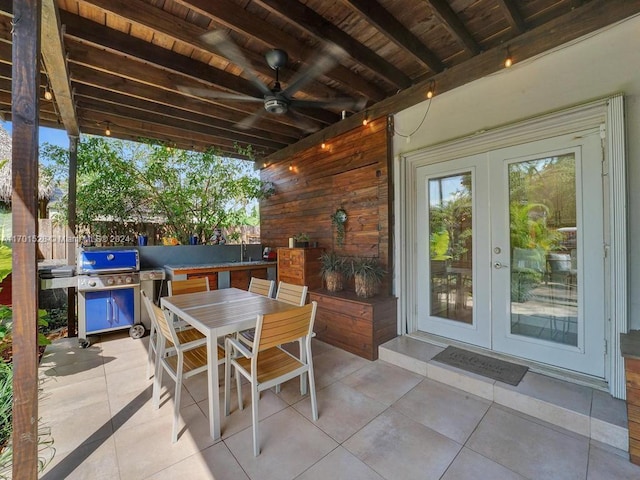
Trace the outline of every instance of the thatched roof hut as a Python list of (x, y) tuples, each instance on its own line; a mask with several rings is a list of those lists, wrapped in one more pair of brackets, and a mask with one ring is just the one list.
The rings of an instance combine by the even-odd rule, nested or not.
[[(11, 204), (12, 190), (12, 139), (8, 132), (0, 126), (0, 202), (7, 204)], [(55, 191), (52, 179), (46, 176), (41, 173), (39, 177), (38, 194), (38, 199), (46, 204), (53, 196)]]

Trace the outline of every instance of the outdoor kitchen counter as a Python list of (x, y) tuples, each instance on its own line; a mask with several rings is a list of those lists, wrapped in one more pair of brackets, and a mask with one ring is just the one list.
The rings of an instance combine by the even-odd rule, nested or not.
[[(276, 276), (276, 261), (269, 261), (257, 260), (259, 261), (231, 262), (221, 262), (206, 264), (184, 265), (164, 265), (168, 280), (180, 280), (197, 277), (209, 276), (211, 282), (216, 282), (218, 288), (227, 288), (231, 286), (236, 286), (236, 279), (239, 285), (243, 285), (252, 276), (266, 277), (275, 280)], [(261, 270), (253, 275), (252, 271)]]

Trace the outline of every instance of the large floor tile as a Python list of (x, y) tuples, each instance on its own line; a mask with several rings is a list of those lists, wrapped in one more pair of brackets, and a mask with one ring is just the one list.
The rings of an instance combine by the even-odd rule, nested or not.
[(401, 479), (406, 480), (421, 479), (437, 479), (442, 475), (463, 446), (391, 409), (384, 412), (343, 444), (344, 447), (386, 479)]
[(385, 480), (363, 462), (350, 453), (342, 447), (338, 447), (300, 476), (295, 480), (324, 480), (328, 479), (335, 480)]
[(62, 454), (78, 448), (82, 445), (99, 441), (109, 437), (113, 434), (112, 417), (107, 401), (77, 407), (71, 413), (42, 416), (43, 423), (51, 429), (51, 433), (57, 454)]
[(43, 382), (43, 386), (49, 391), (53, 389), (73, 384), (100, 376), (104, 376), (104, 371), (103, 358), (99, 355), (91, 357), (79, 357), (77, 362), (69, 363), (64, 363), (60, 365), (56, 365), (50, 362), (50, 366), (41, 366), (38, 373), (39, 379)]
[(55, 415), (73, 414), (74, 411), (81, 407), (98, 403), (102, 403), (107, 401), (107, 388), (105, 377), (101, 375), (96, 377), (63, 386), (49, 390), (45, 388), (44, 392), (39, 399), (39, 414), (44, 416)]
[(435, 381), (425, 379), (391, 407), (398, 410), (414, 420), (462, 444), (467, 440), (491, 405), (489, 401)]
[(110, 437), (75, 449), (66, 453), (56, 453), (52, 461), (40, 476), (41, 480), (84, 480), (88, 479), (95, 480), (120, 480), (119, 468), (114, 439)]
[(463, 448), (459, 454), (443, 476), (441, 480), (467, 480), (471, 479), (478, 480), (525, 480), (525, 477), (518, 474), (491, 460), (467, 448)]
[(628, 459), (592, 445), (590, 449), (587, 476), (587, 480), (632, 479), (640, 479), (640, 467), (631, 463)]
[(120, 429), (115, 432), (116, 447), (120, 466), (121, 480), (138, 480), (160, 471), (206, 448), (214, 443), (209, 434), (209, 424), (197, 405), (192, 405), (181, 410), (178, 440), (175, 444), (171, 442), (171, 432), (173, 420), (172, 415), (165, 415), (133, 428)]
[(377, 361), (369, 364), (341, 380), (341, 382), (378, 401), (384, 404), (389, 405), (396, 401), (422, 381), (424, 377), (401, 368), (386, 363), (381, 361)]
[(275, 414), (260, 422), (259, 439), (262, 453), (256, 458), (253, 454), (252, 429), (248, 428), (226, 439), (225, 442), (234, 456), (252, 480), (284, 480), (293, 479), (309, 468), (338, 446), (336, 442), (292, 408), (290, 407)]
[[(221, 416), (221, 432), (222, 438), (226, 438), (252, 426), (251, 393), (249, 384), (242, 384), (243, 400), (243, 410), (239, 410), (238, 406), (237, 395), (235, 387), (231, 389), (230, 406), (230, 415), (225, 417), (224, 410), (224, 394), (222, 390), (220, 394)], [(290, 406), (278, 396), (270, 390), (261, 392), (260, 400), (258, 406), (258, 413), (261, 421), (272, 415)], [(208, 419), (208, 398), (197, 403)]]
[(589, 446), (588, 438), (568, 435), (529, 420), (501, 408), (492, 406), (466, 444), (468, 448), (528, 478), (545, 479), (585, 479)]
[[(317, 391), (318, 410), (319, 416), (316, 425), (338, 442), (342, 442), (354, 434), (388, 407), (384, 404), (377, 401), (340, 382), (337, 382)], [(306, 398), (292, 406), (310, 420), (312, 419), (311, 404), (310, 398)]]
[(248, 480), (247, 476), (242, 469), (225, 444), (220, 442), (197, 453), (159, 472), (147, 477), (150, 480), (173, 480), (177, 479), (210, 480)]
[(318, 355), (314, 355), (313, 360), (316, 385), (319, 389), (351, 374), (361, 368), (372, 363), (362, 358), (340, 349), (326, 350)]

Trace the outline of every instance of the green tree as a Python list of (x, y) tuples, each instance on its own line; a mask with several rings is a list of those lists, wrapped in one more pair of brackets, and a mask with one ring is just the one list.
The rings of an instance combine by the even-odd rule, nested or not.
[[(261, 197), (262, 183), (253, 170), (253, 162), (227, 158), (212, 149), (205, 152), (193, 152), (172, 148), (156, 143), (136, 143), (98, 137), (87, 137), (78, 145), (77, 223), (90, 228), (92, 232), (131, 234), (133, 229), (147, 218), (154, 217), (162, 219), (168, 234), (187, 244), (190, 235), (195, 234), (204, 239), (216, 227), (224, 228), (248, 223), (255, 200)], [(51, 161), (50, 171), (66, 183), (68, 158), (66, 150), (46, 144), (43, 149), (43, 156)], [(104, 232), (105, 220), (123, 230), (117, 232)], [(238, 152), (250, 157), (251, 148)]]

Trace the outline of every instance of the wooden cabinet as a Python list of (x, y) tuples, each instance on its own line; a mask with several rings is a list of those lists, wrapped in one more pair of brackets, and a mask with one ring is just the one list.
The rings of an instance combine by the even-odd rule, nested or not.
[(277, 269), (278, 283), (280, 281), (297, 285), (307, 285), (309, 290), (318, 289), (322, 288), (322, 278), (320, 274), (320, 268), (321, 266), (320, 257), (323, 252), (323, 248), (278, 248), (277, 255)]
[(318, 302), (314, 328), (318, 340), (328, 343), (360, 356), (369, 360), (376, 360), (378, 356), (378, 346), (383, 343), (397, 336), (397, 298), (390, 296), (378, 296), (365, 299), (357, 297), (354, 292), (339, 292), (335, 293), (322, 290), (310, 292), (310, 300)]

